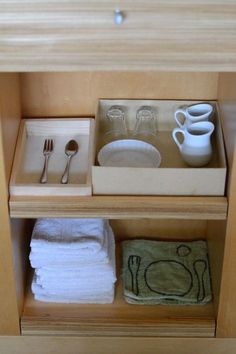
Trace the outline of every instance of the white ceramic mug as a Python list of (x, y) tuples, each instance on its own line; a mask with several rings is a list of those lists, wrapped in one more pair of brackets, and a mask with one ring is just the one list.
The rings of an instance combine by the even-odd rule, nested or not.
[[(212, 151), (211, 136), (214, 130), (214, 124), (210, 122), (197, 122), (189, 126), (184, 129), (179, 128), (175, 128), (172, 133), (173, 138), (178, 147), (183, 159), (188, 165), (196, 167), (200, 167), (206, 165), (210, 160), (212, 156)], [(181, 143), (178, 138), (178, 134), (181, 134), (183, 137), (183, 142)]]
[(175, 119), (179, 127), (183, 129), (194, 123), (201, 121), (208, 121), (211, 116), (213, 112), (213, 107), (211, 104), (207, 103), (198, 103), (200, 104), (195, 104), (181, 108), (180, 108), (175, 111)]

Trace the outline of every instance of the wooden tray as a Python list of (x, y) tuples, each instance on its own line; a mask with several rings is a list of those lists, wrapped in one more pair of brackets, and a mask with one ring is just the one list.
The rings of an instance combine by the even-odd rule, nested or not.
[[(23, 119), (21, 123), (14, 161), (12, 174), (10, 184), (10, 194), (17, 196), (73, 196), (92, 195), (91, 176), (91, 167), (93, 159), (94, 120), (86, 118), (64, 118), (62, 119)], [(70, 176), (68, 184), (61, 184), (60, 181), (66, 164), (65, 145), (70, 139), (74, 139), (78, 142), (79, 148), (78, 153), (72, 158), (70, 172)], [(45, 185), (40, 183), (40, 178), (44, 163), (43, 147), (45, 138), (54, 138), (54, 151), (49, 160), (48, 173), (48, 181)]]
[(189, 167), (183, 160), (176, 145), (171, 136), (171, 132), (177, 125), (174, 119), (174, 113), (177, 108), (184, 105), (190, 105), (198, 101), (154, 100), (106, 100), (104, 99), (99, 101), (96, 119), (95, 137), (96, 143), (96, 154), (105, 143), (104, 139), (106, 126), (106, 111), (113, 105), (119, 105), (125, 108), (128, 129), (131, 133), (134, 128), (137, 110), (142, 106), (150, 106), (157, 112), (157, 137), (155, 145), (161, 154), (162, 160), (160, 168), (121, 167), (107, 167), (96, 165), (92, 167), (92, 172), (93, 194), (102, 195), (178, 195), (220, 196), (224, 195), (226, 174), (226, 161), (223, 138), (219, 114), (217, 107), (217, 102), (212, 102), (215, 107), (215, 113), (213, 119), (215, 126), (214, 136), (212, 140), (213, 146), (213, 156), (211, 162), (206, 166), (199, 168)]

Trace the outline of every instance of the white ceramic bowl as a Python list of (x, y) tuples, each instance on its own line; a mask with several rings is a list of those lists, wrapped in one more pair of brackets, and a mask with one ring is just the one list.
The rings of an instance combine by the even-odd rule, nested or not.
[(130, 139), (123, 139), (111, 142), (102, 147), (98, 154), (98, 162), (100, 166), (119, 167), (131, 167), (152, 168), (156, 168), (160, 166), (161, 160), (161, 156), (157, 148), (150, 144), (146, 142), (140, 140)]

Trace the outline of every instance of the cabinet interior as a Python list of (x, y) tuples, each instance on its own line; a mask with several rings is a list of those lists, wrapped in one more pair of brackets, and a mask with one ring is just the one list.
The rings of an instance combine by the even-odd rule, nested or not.
[[(35, 301), (30, 289), (32, 274), (29, 264), (21, 278), (25, 277), (21, 295), (23, 299), (21, 310), (21, 326), (22, 334), (32, 335), (37, 334), (46, 335), (50, 333), (57, 335), (111, 335), (116, 336), (128, 334), (134, 336), (140, 335), (153, 336), (187, 336), (212, 337), (215, 333), (215, 321), (217, 312), (222, 261), (222, 255), (224, 247), (224, 220), (212, 222), (204, 220), (183, 220), (167, 219), (116, 219), (110, 220), (116, 239), (117, 267), (117, 274), (116, 295), (113, 305), (95, 305), (51, 304)], [(205, 239), (208, 243), (214, 301), (204, 306), (190, 306), (184, 307), (184, 314), (182, 306), (148, 306), (130, 305), (124, 302), (122, 291), (122, 276), (121, 241), (136, 238), (171, 241), (187, 241)], [(28, 257), (30, 237), (30, 230), (27, 234), (15, 236), (19, 242), (26, 243), (22, 260), (25, 267), (25, 261)], [(32, 227), (32, 221), (25, 219), (27, 225)], [(19, 254), (15, 259), (19, 261)], [(19, 280), (19, 270), (17, 266), (18, 274)]]
[[(81, 306), (44, 304), (34, 301), (29, 290), (30, 269), (28, 259), (30, 236), (34, 219), (40, 216), (84, 216), (80, 198), (74, 201), (74, 210), (66, 209), (66, 204), (61, 198), (61, 209), (50, 213), (50, 209), (55, 202), (49, 198), (45, 201), (41, 200), (10, 200), (12, 245), (18, 309), (22, 333), (27, 334), (103, 335), (135, 335), (143, 333), (153, 336), (205, 336), (210, 337), (215, 335), (217, 319), (221, 310), (221, 298), (222, 294), (221, 281), (222, 270), (225, 261), (224, 254), (227, 222), (226, 213), (204, 213), (205, 202), (213, 208), (227, 208), (228, 198), (233, 170), (234, 148), (235, 105), (234, 96), (231, 89), (236, 80), (236, 75), (231, 73), (202, 72), (98, 72), (28, 73), (5, 73), (0, 75), (0, 90), (3, 104), (1, 110), (6, 181), (9, 181), (18, 129), (21, 118), (56, 117), (93, 117), (96, 111), (97, 99), (102, 98), (114, 98), (200, 100), (218, 100), (223, 118), (223, 129), (228, 159), (228, 183), (225, 197), (193, 197), (189, 198), (169, 197), (146, 197), (143, 208), (148, 207), (148, 202), (159, 205), (160, 213), (156, 209), (149, 215), (143, 211), (133, 215), (127, 207), (127, 215), (124, 208), (123, 214), (118, 210), (111, 210), (110, 216), (101, 209), (101, 216), (109, 218), (115, 233), (118, 251), (121, 241), (128, 238), (141, 237), (168, 240), (183, 240), (206, 239), (208, 243), (214, 301), (206, 306), (191, 306), (183, 308), (179, 306), (137, 306), (125, 304), (122, 298), (122, 288), (119, 274), (121, 268), (118, 253), (118, 289), (114, 305), (85, 305)], [(86, 200), (87, 215), (93, 216), (94, 196)], [(176, 208), (170, 212), (165, 210), (166, 199)], [(23, 202), (31, 207), (28, 215), (25, 208), (20, 209)], [(189, 211), (180, 212), (186, 207), (186, 199), (189, 203)], [(191, 208), (201, 210), (192, 215)], [(98, 205), (95, 216), (99, 216), (99, 207)], [(123, 197), (114, 197), (118, 202)], [(125, 201), (129, 206), (129, 196)]]

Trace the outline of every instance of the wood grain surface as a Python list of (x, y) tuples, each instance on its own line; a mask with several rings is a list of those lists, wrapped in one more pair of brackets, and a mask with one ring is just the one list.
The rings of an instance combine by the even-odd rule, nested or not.
[[(0, 1), (0, 65), (2, 71), (49, 71), (64, 70), (68, 71), (79, 70), (164, 70), (233, 71), (236, 67), (236, 49), (235, 45), (236, 33), (236, 4), (229, 0), (225, 1), (211, 0), (206, 1), (162, 0), (135, 1), (135, 7), (133, 1), (127, 0), (78, 1), (54, 0), (44, 1), (14, 0), (14, 1)], [(120, 25), (114, 25), (114, 12), (118, 7), (124, 14), (124, 22)]]
[(14, 261), (11, 236), (11, 228), (8, 205), (8, 182), (10, 175), (15, 145), (20, 118), (19, 111), (19, 80), (18, 75), (12, 75), (0, 74), (0, 95), (1, 99), (0, 104), (0, 197), (0, 240), (1, 240), (0, 255), (0, 334), (16, 335), (20, 333), (18, 305), (18, 300), (16, 290), (16, 282), (14, 270)]
[(225, 219), (227, 215), (227, 199), (224, 197), (176, 197), (166, 196), (162, 197), (144, 196), (119, 196), (115, 198), (112, 196), (99, 196), (85, 197), (72, 197), (68, 198), (64, 197), (10, 197), (10, 214), (12, 217), (25, 218), (29, 217), (33, 218), (42, 217), (91, 217), (116, 218), (129, 218), (133, 217), (162, 218), (193, 219)]
[(227, 191), (228, 199), (228, 212), (225, 237), (225, 244), (223, 268), (220, 293), (218, 320), (217, 329), (216, 333), (218, 337), (236, 337), (236, 299), (235, 295), (236, 289), (235, 273), (236, 261), (236, 241), (235, 237), (236, 227), (236, 182), (236, 147), (235, 143), (236, 123), (235, 117), (236, 111), (236, 96), (235, 92), (236, 84), (236, 76), (234, 72), (233, 74), (221, 74), (219, 82), (219, 100), (221, 111), (223, 114), (223, 126), (226, 148), (228, 156), (228, 187)]
[(129, 354), (133, 352), (136, 354), (153, 354), (158, 352), (162, 354), (187, 354), (191, 353), (198, 354), (210, 354), (208, 353), (220, 354), (224, 353), (231, 354), (235, 354), (236, 344), (236, 339), (195, 338), (156, 338), (152, 337), (146, 338), (142, 337), (138, 338), (118, 337), (88, 337), (40, 336), (24, 336), (22, 337), (2, 337), (0, 343), (0, 349), (2, 353), (15, 354), (74, 354), (75, 352), (79, 354), (89, 354), (93, 353), (100, 354), (109, 353), (116, 354), (120, 354), (121, 350), (123, 354)]
[(104, 98), (117, 99), (152, 99), (199, 100), (217, 100), (218, 77), (218, 73), (200, 72), (167, 72), (149, 71), (150, 72), (141, 71), (137, 72), (107, 71), (87, 72), (42, 72), (21, 73), (20, 80), (22, 111), (22, 116), (27, 118), (40, 117), (44, 117), (95, 116), (97, 108), (98, 99)]

